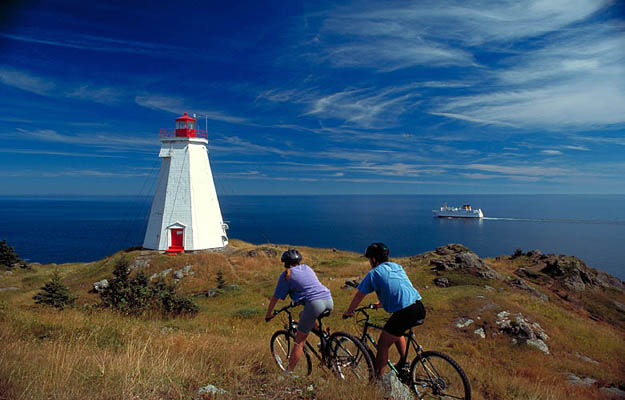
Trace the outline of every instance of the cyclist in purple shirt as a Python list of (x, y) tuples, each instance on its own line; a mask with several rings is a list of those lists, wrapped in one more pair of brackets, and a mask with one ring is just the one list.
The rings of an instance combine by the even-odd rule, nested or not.
[(273, 318), (272, 312), (278, 300), (284, 300), (288, 294), (294, 302), (300, 302), (304, 304), (304, 309), (300, 314), (294, 346), (289, 359), (289, 364), (286, 372), (291, 373), (302, 355), (304, 344), (310, 332), (315, 326), (317, 317), (325, 311), (333, 309), (333, 300), (329, 289), (320, 283), (314, 271), (305, 264), (301, 264), (302, 257), (297, 249), (289, 249), (282, 254), (281, 260), (284, 264), (285, 270), (280, 275), (265, 317), (267, 322)]
[[(383, 307), (385, 311), (392, 314), (381, 333), (378, 343), (378, 350), (375, 363), (377, 377), (382, 376), (388, 360), (388, 353), (390, 347), (394, 342), (402, 359), (406, 351), (406, 342), (403, 335), (405, 331), (421, 322), (425, 317), (425, 309), (421, 301), (421, 296), (413, 286), (401, 265), (388, 261), (389, 249), (382, 243), (373, 243), (366, 250), (365, 255), (369, 260), (371, 268), (358, 287), (350, 305), (342, 318), (348, 318), (353, 316), (353, 311), (367, 294), (375, 291), (379, 301), (375, 308)], [(399, 371), (403, 369), (405, 360), (400, 360), (401, 365), (397, 365)]]

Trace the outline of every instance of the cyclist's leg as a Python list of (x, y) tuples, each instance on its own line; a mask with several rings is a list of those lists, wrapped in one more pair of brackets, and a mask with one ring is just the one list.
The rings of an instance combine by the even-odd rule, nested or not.
[(396, 336), (390, 333), (385, 330), (383, 330), (380, 335), (378, 343), (377, 354), (375, 362), (376, 377), (380, 378), (383, 374), (388, 361), (388, 357), (389, 349), (393, 343), (395, 343), (401, 339), (401, 336)]
[(406, 361), (407, 344), (405, 336), (403, 336), (407, 330), (422, 322), (425, 317), (425, 309), (421, 301), (419, 300), (405, 308), (394, 313), (387, 323), (384, 328), (391, 334), (399, 336), (399, 340), (395, 342), (400, 358), (398, 364), (397, 362), (398, 369), (403, 368)]
[(395, 343), (395, 345), (400, 356), (400, 359), (398, 363), (397, 362), (397, 366), (400, 370), (403, 367), (406, 361), (406, 350), (407, 352), (406, 340), (404, 336), (401, 336)]
[(293, 371), (301, 357), (303, 352), (303, 347), (308, 335), (308, 332), (305, 333), (298, 330), (296, 333), (295, 343), (294, 344), (293, 349), (289, 358), (289, 364), (287, 368), (288, 371)]
[(301, 357), (303, 351), (303, 347), (310, 332), (315, 325), (317, 317), (328, 308), (332, 310), (332, 299), (328, 300), (318, 300), (306, 302), (303, 310), (300, 314), (293, 351), (289, 360), (288, 370), (292, 371)]

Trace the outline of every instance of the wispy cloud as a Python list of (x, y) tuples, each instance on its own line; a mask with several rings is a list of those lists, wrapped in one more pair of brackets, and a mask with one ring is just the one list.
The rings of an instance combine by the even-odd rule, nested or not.
[(565, 146), (561, 146), (565, 149), (572, 150), (585, 151), (589, 151), (591, 150), (584, 146), (567, 145), (563, 145)]
[(172, 55), (180, 53), (182, 48), (161, 43), (155, 43), (127, 40), (93, 35), (77, 34), (76, 32), (54, 31), (49, 30), (44, 32), (40, 31), (23, 31), (16, 34), (0, 32), (0, 37), (17, 41), (34, 44), (38, 44), (69, 48), (101, 52), (129, 53), (133, 54), (150, 55), (154, 56), (159, 55)]
[(281, 156), (296, 156), (301, 152), (285, 148), (285, 149), (264, 145), (260, 145), (240, 138), (236, 136), (231, 136), (212, 141), (208, 148), (212, 151), (220, 152), (222, 154), (229, 154), (233, 153), (238, 154), (275, 154)]
[(435, 1), (431, 0), (414, 3), (360, 3), (355, 7), (334, 9), (322, 26), (320, 38), (328, 48), (326, 57), (336, 66), (350, 66), (371, 67), (384, 71), (389, 71), (418, 65), (435, 66), (473, 66), (477, 65), (472, 53), (466, 47), (485, 45), (506, 47), (511, 41), (539, 36), (584, 19), (604, 7), (610, 1), (578, 0), (573, 3), (564, 0), (540, 2), (530, 0), (512, 1), (459, 3), (454, 1)]
[(57, 80), (36, 75), (24, 70), (19, 70), (5, 66), (0, 68), (0, 83), (43, 96), (57, 98), (72, 98), (91, 101), (104, 104), (112, 104), (119, 103), (125, 95), (124, 91), (114, 88), (100, 87)]
[(590, 136), (576, 135), (571, 138), (582, 141), (589, 142), (597, 144), (605, 144), (614, 145), (625, 146), (625, 138), (621, 137), (597, 136)]
[(77, 169), (73, 170), (61, 170), (55, 171), (45, 170), (47, 171), (35, 170), (5, 171), (0, 172), (0, 176), (11, 177), (28, 177), (47, 178), (70, 177), (74, 177), (79, 178), (83, 177), (96, 178), (131, 178), (148, 176), (151, 174), (147, 172), (139, 172), (109, 171), (89, 169)]
[(625, 52), (625, 39), (614, 25), (573, 28), (545, 43), (538, 49), (508, 59), (491, 74), (497, 81), (496, 87), (506, 88), (493, 91), (459, 97), (440, 99), (441, 104), (433, 109), (432, 114), (479, 123), (524, 128), (543, 128), (553, 130), (560, 130), (568, 128), (592, 128), (625, 123)]
[(66, 92), (66, 97), (74, 98), (91, 101), (104, 104), (110, 104), (119, 103), (125, 95), (124, 91), (112, 88), (94, 88), (87, 85), (84, 85)]
[(208, 116), (208, 119), (221, 121), (238, 124), (245, 124), (249, 121), (245, 118), (227, 115), (219, 111), (199, 109), (193, 107), (187, 106), (185, 100), (181, 98), (152, 95), (147, 95), (145, 96), (135, 96), (135, 102), (140, 106), (153, 109), (165, 111), (179, 115), (183, 113), (192, 110), (192, 113), (196, 113), (200, 117)]
[(548, 167), (532, 165), (528, 166), (523, 165), (517, 166), (508, 166), (488, 164), (469, 164), (464, 167), (470, 169), (508, 175), (544, 176), (563, 176), (571, 172), (567, 170), (559, 167)]
[(392, 87), (381, 90), (367, 89), (347, 90), (318, 98), (311, 104), (311, 108), (305, 115), (314, 115), (324, 118), (333, 119), (339, 119), (349, 124), (364, 128), (386, 128), (394, 126), (398, 117), (408, 109), (416, 105), (415, 98), (420, 95), (412, 90), (414, 86), (408, 86)]
[(42, 95), (47, 95), (55, 88), (55, 84), (50, 81), (33, 75), (23, 71), (21, 71), (7, 67), (0, 67), (0, 82), (6, 85), (37, 94)]
[(47, 155), (68, 157), (105, 158), (126, 158), (128, 157), (118, 155), (96, 154), (92, 152), (87, 153), (65, 152), (46, 150), (22, 149), (0, 149), (0, 153), (19, 154), (42, 155)]
[(141, 137), (107, 133), (99, 133), (81, 134), (73, 135), (63, 134), (51, 129), (35, 130), (27, 130), (19, 128), (16, 133), (8, 133), (2, 134), (2, 136), (17, 139), (25, 139), (30, 141), (34, 140), (42, 142), (49, 142), (113, 149), (117, 151), (152, 151), (158, 144), (156, 136), (152, 135), (149, 137)]
[(545, 149), (547, 150), (543, 150), (539, 153), (543, 154), (548, 155), (561, 155), (562, 153), (561, 151), (557, 150), (549, 149)]

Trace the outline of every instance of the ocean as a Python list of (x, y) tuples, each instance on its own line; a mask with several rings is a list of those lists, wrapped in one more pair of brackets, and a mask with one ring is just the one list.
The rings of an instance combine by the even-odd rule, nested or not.
[[(220, 196), (222, 214), (230, 226), (229, 237), (260, 244), (273, 243), (341, 249), (362, 252), (372, 241), (382, 241), (390, 247), (392, 256), (409, 256), (428, 251), (446, 243), (462, 243), (482, 257), (512, 254), (518, 247), (524, 250), (539, 249), (544, 252), (577, 256), (593, 267), (625, 280), (625, 259), (622, 246), (625, 241), (625, 195), (311, 195), (296, 196)], [(0, 239), (4, 238), (24, 258), (32, 262), (59, 263), (97, 260), (122, 249), (142, 244), (151, 198), (138, 197), (0, 197)], [(484, 211), (484, 220), (439, 219), (432, 217), (431, 211), (446, 202), (449, 206), (467, 204)]]

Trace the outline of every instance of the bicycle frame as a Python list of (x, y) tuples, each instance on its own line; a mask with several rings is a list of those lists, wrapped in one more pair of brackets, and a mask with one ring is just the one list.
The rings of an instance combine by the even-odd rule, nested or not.
[[(471, 393), (470, 385), (465, 373), (455, 360), (443, 353), (435, 351), (424, 351), (422, 347), (417, 341), (411, 328), (401, 336), (406, 338), (406, 350), (405, 354), (401, 355), (400, 364), (404, 366), (410, 352), (410, 348), (413, 347), (416, 354), (409, 371), (403, 368), (400, 372), (389, 360), (388, 365), (402, 383), (407, 385), (421, 398), (420, 390), (428, 391), (430, 389), (432, 394), (441, 398), (446, 397), (461, 399), (471, 399)], [(354, 310), (354, 313), (362, 313), (364, 318), (356, 322), (360, 323), (364, 322), (362, 334), (359, 340), (364, 345), (371, 343), (377, 350), (377, 344), (372, 336), (369, 332), (369, 328), (383, 330), (384, 328), (377, 324), (370, 322), (370, 317), (365, 309), (374, 309), (373, 304)], [(445, 393), (449, 386), (448, 375), (442, 376), (435, 365), (439, 362), (433, 363), (432, 359), (442, 360), (445, 366), (451, 366), (453, 370), (451, 377), (454, 383), (451, 387), (455, 391), (462, 387), (463, 394), (457, 394), (451, 395)], [(420, 369), (426, 376), (425, 378), (414, 379), (415, 367)], [(367, 351), (371, 352), (370, 347)]]
[[(328, 347), (329, 331), (324, 331), (321, 318), (317, 318), (319, 330), (317, 332), (314, 328), (311, 332), (315, 334), (320, 339), (319, 348), (319, 352), (313, 347), (307, 339), (304, 346), (304, 351), (307, 350), (314, 355), (321, 364), (328, 364)], [(297, 328), (297, 324), (293, 317), (290, 309), (300, 305), (301, 304), (292, 302), (278, 311), (274, 311), (274, 316), (284, 311), (288, 316), (288, 325), (284, 324), (284, 328), (296, 336)]]
[[(367, 342), (372, 344), (377, 351), (377, 344), (375, 340), (368, 331), (369, 328), (373, 328), (379, 330), (384, 330), (383, 326), (370, 322), (370, 315), (364, 310), (369, 309), (374, 309), (370, 306), (366, 306), (354, 310), (354, 313), (359, 312), (365, 316), (362, 335), (358, 339), (366, 346)], [(406, 338), (406, 351), (404, 355), (400, 355), (400, 363), (404, 365), (407, 360), (411, 345), (413, 347), (417, 356), (423, 351), (422, 347), (416, 340), (412, 328), (402, 336)], [(401, 376), (401, 374), (389, 359), (386, 364), (399, 376)]]

